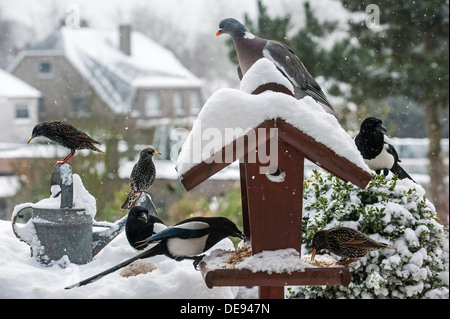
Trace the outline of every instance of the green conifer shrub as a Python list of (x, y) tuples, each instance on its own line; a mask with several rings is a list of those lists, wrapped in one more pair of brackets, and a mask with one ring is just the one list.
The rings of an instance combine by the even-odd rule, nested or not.
[[(379, 175), (374, 177), (364, 191), (325, 172), (314, 171), (312, 177), (304, 181), (304, 194), (302, 227), (303, 237), (302, 254), (312, 253), (311, 243), (313, 235), (319, 230), (339, 226), (351, 227), (363, 232), (375, 239), (396, 248), (397, 250), (374, 251), (349, 266), (352, 281), (348, 287), (338, 286), (310, 286), (289, 288), (290, 298), (397, 298), (401, 299), (410, 298), (449, 298), (449, 239), (448, 232), (438, 220), (434, 206), (426, 197), (424, 189), (408, 179), (400, 180)], [(337, 260), (341, 257), (334, 256)]]

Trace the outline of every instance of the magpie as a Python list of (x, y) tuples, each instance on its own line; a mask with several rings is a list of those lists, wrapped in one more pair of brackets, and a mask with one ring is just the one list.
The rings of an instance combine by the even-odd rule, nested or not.
[(360, 131), (355, 138), (355, 143), (357, 147), (369, 168), (373, 170), (379, 175), (383, 170), (384, 175), (388, 175), (389, 171), (397, 175), (401, 179), (407, 178), (414, 181), (398, 163), (401, 162), (395, 148), (390, 142), (389, 138), (385, 135), (386, 129), (383, 125), (380, 119), (373, 117), (367, 117), (362, 123), (360, 127)]
[(154, 243), (158, 243), (151, 248), (145, 250), (141, 253), (89, 278), (65, 288), (68, 289), (85, 285), (93, 282), (103, 277), (108, 274), (124, 267), (141, 258), (146, 258), (158, 255), (164, 255), (177, 261), (188, 259), (194, 260), (194, 266), (197, 270), (197, 266), (204, 256), (201, 254), (208, 250), (224, 238), (231, 236), (244, 239), (244, 235), (233, 222), (228, 219), (221, 217), (193, 217), (178, 223), (159, 232), (137, 243), (147, 245)]
[(125, 228), (126, 237), (130, 245), (137, 250), (144, 250), (148, 245), (146, 244), (142, 245), (138, 243), (155, 234), (167, 228), (165, 224), (157, 217), (149, 213), (148, 209), (142, 206), (135, 206), (129, 211), (127, 220)]

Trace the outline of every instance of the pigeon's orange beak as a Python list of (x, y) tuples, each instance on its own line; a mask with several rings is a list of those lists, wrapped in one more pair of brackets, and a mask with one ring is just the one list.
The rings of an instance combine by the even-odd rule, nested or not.
[(28, 141), (27, 144), (31, 142), (31, 140), (35, 137), (31, 137)]
[(317, 249), (313, 249), (311, 257), (311, 261), (314, 261), (315, 260), (316, 250)]
[(223, 29), (219, 29), (216, 34), (216, 36), (220, 36), (223, 32)]

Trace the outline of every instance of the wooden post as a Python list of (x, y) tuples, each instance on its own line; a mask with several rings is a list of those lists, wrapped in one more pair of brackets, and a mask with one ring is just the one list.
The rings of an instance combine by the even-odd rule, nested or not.
[[(273, 250), (293, 248), (301, 253), (301, 233), (304, 158), (300, 152), (291, 146), (281, 141), (277, 141), (278, 145), (278, 167), (284, 175), (284, 181), (278, 182), (271, 181), (266, 174), (261, 174), (260, 169), (263, 165), (256, 155), (257, 163), (249, 163), (246, 156), (245, 167), (247, 194), (252, 251), (255, 254), (265, 250)], [(284, 298), (284, 287), (259, 287), (260, 298)], [(269, 140), (265, 149), (269, 149)]]
[(260, 167), (265, 166), (259, 163), (258, 158), (256, 163), (245, 163), (249, 217), (251, 233), (252, 251), (255, 254), (265, 250), (273, 250), (289, 248), (294, 248), (300, 252), (301, 248), (302, 192), (304, 159), (301, 153), (286, 143), (279, 142), (278, 157), (278, 166), (280, 170), (286, 174), (283, 182), (276, 182), (270, 181), (266, 174), (260, 174)]
[(284, 299), (284, 286), (269, 286), (267, 287), (259, 287), (259, 299)]
[(246, 177), (245, 162), (243, 158), (240, 161), (239, 165), (240, 171), (240, 178), (241, 200), (242, 215), (243, 221), (243, 230), (245, 235), (249, 240), (250, 236), (250, 229), (249, 214), (248, 209), (247, 188)]

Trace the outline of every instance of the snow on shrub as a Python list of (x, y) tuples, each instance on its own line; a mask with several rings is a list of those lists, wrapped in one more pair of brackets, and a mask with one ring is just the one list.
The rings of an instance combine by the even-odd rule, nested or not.
[(290, 297), (303, 298), (449, 298), (449, 234), (439, 222), (434, 206), (425, 196), (425, 192), (422, 187), (407, 179), (402, 180), (386, 178), (382, 175), (375, 176), (364, 190), (345, 182), (326, 172), (315, 171), (310, 179), (304, 181), (303, 219), (302, 223), (303, 239), (302, 253), (311, 252), (311, 239), (318, 230), (339, 226), (351, 227), (363, 232), (375, 239), (396, 248), (397, 251), (388, 250), (372, 252), (349, 266), (352, 279), (349, 287), (337, 286), (310, 286), (289, 288)]

